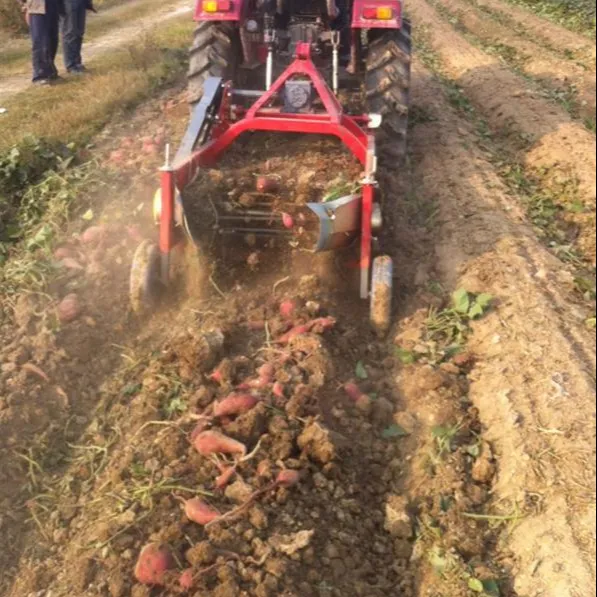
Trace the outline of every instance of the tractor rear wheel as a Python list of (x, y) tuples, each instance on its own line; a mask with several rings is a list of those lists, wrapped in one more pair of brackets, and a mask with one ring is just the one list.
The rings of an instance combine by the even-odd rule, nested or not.
[(369, 112), (380, 114), (383, 118), (381, 130), (378, 139), (381, 152), (396, 159), (403, 159), (407, 152), (408, 118), (410, 103), (412, 47), (411, 32), (411, 23), (405, 19), (401, 30), (371, 31), (366, 62), (366, 94)]
[(233, 23), (209, 21), (200, 22), (194, 33), (193, 43), (190, 50), (190, 60), (188, 78), (188, 99), (191, 104), (197, 103), (202, 98), (204, 82), (210, 76), (219, 77), (229, 80), (234, 78), (239, 52), (240, 45), (239, 32)]

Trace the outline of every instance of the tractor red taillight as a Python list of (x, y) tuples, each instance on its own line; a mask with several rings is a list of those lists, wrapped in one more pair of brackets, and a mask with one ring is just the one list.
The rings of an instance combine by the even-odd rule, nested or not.
[(393, 7), (389, 6), (376, 6), (374, 7), (367, 7), (363, 8), (362, 15), (364, 19), (369, 20), (391, 20), (395, 18), (395, 12)]
[(203, 0), (202, 4), (202, 8), (203, 12), (207, 13), (211, 13), (230, 12), (232, 8), (232, 4), (231, 0)]

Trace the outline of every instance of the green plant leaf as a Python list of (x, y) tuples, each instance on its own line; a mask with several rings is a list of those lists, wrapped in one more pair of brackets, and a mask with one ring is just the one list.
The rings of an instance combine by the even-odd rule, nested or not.
[(440, 575), (444, 573), (447, 567), (447, 559), (440, 553), (439, 549), (435, 547), (429, 554), (429, 561), (432, 566), (436, 572)]
[(588, 328), (593, 330), (597, 328), (597, 318), (593, 317), (586, 320), (586, 325)]
[(89, 209), (81, 216), (84, 221), (88, 221), (88, 222), (93, 220), (94, 216), (93, 210)]
[(498, 584), (495, 580), (492, 579), (488, 580), (483, 580), (483, 588), (485, 593), (491, 597), (501, 597), (501, 592)]
[(476, 319), (482, 317), (485, 311), (484, 310), (480, 305), (476, 304), (470, 309), (470, 310), (468, 314), (471, 320), (472, 319)]
[(478, 295), (476, 299), (476, 304), (480, 305), (484, 310), (485, 310), (490, 307), (492, 302), (494, 298), (491, 294), (485, 293), (481, 293), (483, 294)]
[(443, 426), (434, 426), (432, 430), (432, 436), (435, 438), (441, 438), (445, 437), (449, 434), (449, 430), (447, 427)]
[(454, 309), (459, 313), (464, 314), (468, 314), (471, 306), (471, 298), (468, 292), (464, 289), (459, 289), (454, 293), (452, 297), (453, 305)]
[(365, 366), (361, 360), (357, 364), (356, 368), (355, 373), (358, 379), (362, 380), (366, 380), (370, 377), (369, 376), (365, 367)]
[(453, 501), (451, 497), (449, 496), (441, 496), (440, 501), (440, 506), (441, 510), (445, 513), (448, 512), (452, 505)]
[(411, 351), (398, 347), (396, 350), (396, 354), (400, 360), (404, 365), (411, 365), (417, 362), (417, 355)]
[(129, 397), (134, 395), (138, 393), (142, 389), (142, 385), (138, 383), (133, 383), (126, 385), (122, 392), (123, 396)]
[(484, 591), (484, 587), (483, 582), (478, 579), (474, 578), (470, 578), (468, 582), (468, 588), (473, 591), (479, 593), (483, 593)]
[(394, 424), (387, 428), (383, 431), (382, 436), (385, 439), (391, 439), (405, 437), (409, 436), (409, 434), (404, 428), (396, 424)]
[(479, 445), (480, 444), (471, 444), (473, 445), (469, 445), (466, 449), (466, 452), (471, 456), (475, 458), (479, 457), (481, 453), (481, 449)]

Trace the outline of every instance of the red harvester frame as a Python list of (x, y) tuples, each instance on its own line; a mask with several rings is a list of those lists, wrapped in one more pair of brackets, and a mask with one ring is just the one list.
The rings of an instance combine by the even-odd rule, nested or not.
[[(185, 187), (193, 181), (199, 168), (214, 165), (225, 150), (243, 133), (253, 131), (314, 134), (335, 136), (340, 139), (365, 168), (365, 175), (362, 184), (362, 206), (360, 259), (361, 281), (361, 298), (369, 298), (370, 274), (372, 262), (372, 219), (376, 182), (375, 178), (376, 168), (375, 138), (371, 131), (362, 127), (369, 124), (369, 116), (348, 116), (316, 67), (311, 58), (310, 44), (298, 44), (295, 60), (277, 80), (240, 119), (234, 121), (231, 103), (233, 92), (229, 84), (225, 84), (217, 123), (212, 130), (211, 139), (202, 146), (178, 159), (173, 166), (165, 166), (161, 177), (162, 205), (160, 227), (160, 248), (164, 265), (163, 272), (167, 282), (168, 256), (176, 243), (174, 211), (176, 189), (182, 192)], [(272, 101), (278, 97), (286, 82), (296, 76), (307, 77), (312, 83), (326, 111), (317, 113), (285, 113), (279, 108), (268, 107)]]

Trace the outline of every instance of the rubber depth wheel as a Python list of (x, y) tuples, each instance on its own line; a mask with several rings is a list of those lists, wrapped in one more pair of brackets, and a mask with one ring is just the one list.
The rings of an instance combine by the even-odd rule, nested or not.
[(366, 62), (366, 77), (365, 81), (368, 110), (373, 113), (381, 114), (384, 119), (378, 137), (378, 141), (381, 151), (393, 158), (401, 160), (407, 155), (408, 119), (410, 104), (412, 46), (411, 33), (411, 23), (406, 19), (401, 30), (371, 31)]
[(240, 48), (240, 41), (238, 29), (232, 24), (223, 22), (200, 22), (194, 33), (194, 39), (190, 51), (190, 61), (188, 77), (188, 99), (191, 104), (197, 103), (203, 95), (203, 86), (206, 79), (211, 76), (221, 77), (227, 80), (234, 79)]
[(371, 304), (371, 311), (370, 316), (372, 327), (379, 337), (384, 337), (388, 332), (391, 326), (392, 316), (393, 280), (393, 264), (392, 259), (388, 256), (380, 256), (373, 261), (372, 275)]
[(162, 291), (162, 286), (160, 274), (160, 257), (159, 250), (156, 244), (148, 240), (144, 240), (139, 246), (134, 255), (131, 269), (130, 280), (130, 302), (133, 312), (137, 314), (143, 314), (155, 308)]

